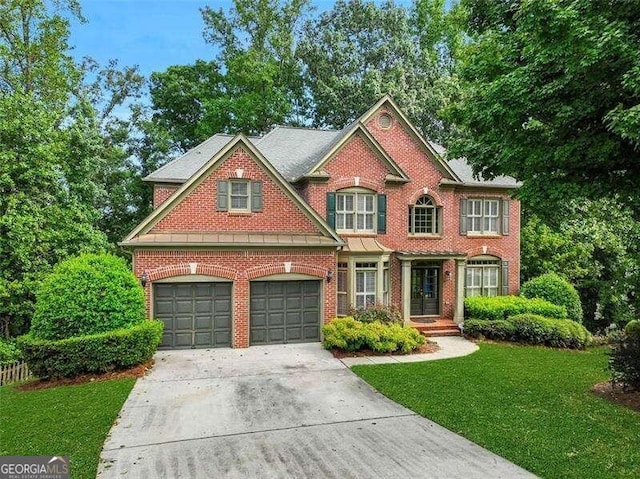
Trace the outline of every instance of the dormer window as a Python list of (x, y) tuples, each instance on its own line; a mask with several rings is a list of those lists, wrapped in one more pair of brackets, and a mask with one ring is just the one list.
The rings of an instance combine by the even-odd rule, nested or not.
[(414, 205), (409, 206), (409, 222), (408, 226), (410, 234), (419, 235), (437, 235), (441, 234), (441, 214), (440, 210), (435, 204), (431, 197), (424, 195), (419, 198)]

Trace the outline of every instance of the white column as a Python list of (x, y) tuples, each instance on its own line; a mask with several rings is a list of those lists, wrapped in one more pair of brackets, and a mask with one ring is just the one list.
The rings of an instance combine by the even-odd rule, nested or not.
[(465, 273), (466, 260), (462, 259), (455, 259), (456, 267), (455, 290), (455, 297), (454, 322), (459, 324), (463, 322), (464, 318), (464, 297)]
[(405, 322), (410, 322), (411, 289), (411, 260), (402, 260), (401, 291), (402, 289), (402, 310), (403, 318)]

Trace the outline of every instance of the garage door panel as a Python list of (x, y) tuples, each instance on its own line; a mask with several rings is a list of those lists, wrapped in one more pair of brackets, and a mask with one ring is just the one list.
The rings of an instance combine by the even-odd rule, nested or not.
[(165, 328), (161, 345), (162, 348), (178, 348), (231, 346), (231, 330), (232, 320), (231, 295), (232, 287), (231, 283), (161, 283), (154, 286), (154, 316), (163, 321)]
[(281, 343), (311, 341), (320, 341), (320, 281), (258, 281), (251, 283), (250, 292), (250, 344)]

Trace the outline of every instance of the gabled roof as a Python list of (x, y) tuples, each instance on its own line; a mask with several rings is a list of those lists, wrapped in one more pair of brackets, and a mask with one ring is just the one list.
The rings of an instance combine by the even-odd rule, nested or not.
[(338, 151), (345, 145), (348, 140), (352, 138), (357, 134), (361, 134), (364, 140), (374, 152), (388, 167), (392, 176), (400, 180), (409, 181), (408, 177), (395, 161), (394, 161), (360, 121), (356, 121), (342, 130), (333, 140), (331, 143), (326, 146), (318, 162), (309, 170), (303, 176), (311, 176), (316, 173), (320, 173), (322, 168), (333, 156)]
[(243, 147), (266, 172), (273, 180), (307, 217), (316, 225), (323, 236), (331, 238), (336, 246), (344, 244), (340, 237), (331, 229), (321, 216), (312, 209), (297, 193), (292, 187), (251, 142), (244, 135), (240, 134), (229, 141), (218, 151), (202, 164), (200, 168), (172, 195), (137, 226), (120, 244), (125, 245), (135, 245), (134, 237), (146, 234), (184, 198), (190, 193), (213, 171), (239, 146)]
[[(294, 182), (304, 177), (322, 177), (321, 167), (354, 133), (361, 132), (368, 143), (387, 164), (392, 172), (388, 178), (394, 181), (407, 181), (405, 174), (368, 131), (365, 125), (383, 105), (393, 112), (409, 133), (422, 148), (444, 175), (442, 184), (465, 186), (512, 188), (518, 188), (521, 184), (511, 177), (499, 177), (492, 180), (486, 180), (474, 176), (470, 165), (464, 158), (448, 160), (444, 158), (446, 151), (442, 146), (426, 140), (416, 129), (389, 95), (385, 95), (362, 116), (340, 131), (280, 126), (276, 126), (263, 137), (249, 137), (247, 143), (251, 143), (287, 181)], [(149, 175), (143, 180), (158, 183), (185, 183), (213, 156), (227, 146), (235, 138), (225, 134), (216, 134)]]

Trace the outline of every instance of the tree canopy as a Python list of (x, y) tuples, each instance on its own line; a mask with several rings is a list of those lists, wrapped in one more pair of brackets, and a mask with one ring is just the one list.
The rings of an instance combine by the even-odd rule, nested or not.
[(464, 0), (463, 4), (469, 14), (467, 26), (470, 40), (458, 57), (462, 92), (450, 117), (463, 134), (450, 151), (451, 156), (465, 156), (483, 176), (510, 175), (525, 182), (520, 194), (527, 208), (550, 220), (569, 198), (613, 196), (635, 209), (636, 219), (640, 214), (638, 187), (640, 180), (640, 29), (637, 1), (602, 2), (597, 0), (571, 0), (514, 2), (510, 1)]

